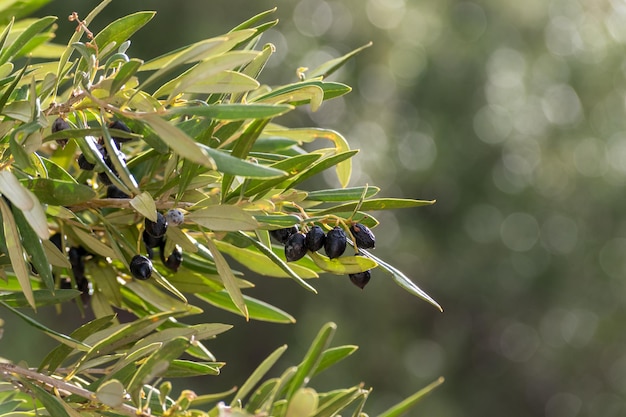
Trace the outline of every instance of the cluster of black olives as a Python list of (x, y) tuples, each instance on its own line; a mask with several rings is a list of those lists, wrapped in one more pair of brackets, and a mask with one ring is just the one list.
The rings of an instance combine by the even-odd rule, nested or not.
[(166, 259), (165, 254), (166, 233), (168, 225), (168, 221), (177, 226), (183, 223), (184, 217), (183, 212), (177, 209), (168, 210), (167, 216), (157, 212), (157, 221), (154, 222), (146, 218), (144, 222), (144, 230), (142, 235), (142, 239), (145, 245), (148, 256), (140, 255), (136, 255), (132, 258), (129, 266), (132, 275), (137, 279), (146, 280), (151, 277), (153, 268), (152, 261), (154, 254), (154, 248), (159, 248), (160, 256), (163, 265), (169, 269), (175, 272), (179, 269), (183, 259), (182, 252), (176, 245), (171, 253)]
[[(85, 275), (85, 268), (84, 259), (88, 256), (93, 256), (93, 254), (81, 246), (73, 246), (69, 248), (69, 259), (76, 284), (76, 289), (80, 291), (83, 303), (86, 304), (91, 294), (91, 287), (89, 282)], [(60, 233), (56, 233), (50, 237), (50, 241), (60, 250), (63, 251), (62, 246), (62, 239)], [(71, 289), (72, 285), (71, 280), (67, 278), (62, 278), (60, 284), (60, 289)]]
[[(129, 198), (129, 196), (112, 184), (105, 172), (98, 172), (98, 178), (103, 184), (107, 186), (106, 198)], [(104, 144), (104, 140), (100, 138), (96, 146), (105, 163), (116, 176), (117, 172), (115, 168)], [(112, 136), (116, 149), (114, 149), (120, 161), (125, 165), (126, 158), (123, 152), (121, 152), (121, 144), (131, 139)], [(69, 123), (60, 116), (53, 123), (51, 129), (52, 133), (69, 129), (70, 127)], [(78, 166), (82, 169), (88, 171), (93, 171), (96, 165), (88, 161), (84, 154), (80, 154), (77, 160)], [(131, 129), (122, 121), (116, 120), (107, 125), (111, 129), (115, 129), (131, 133)], [(67, 139), (56, 140), (58, 144), (63, 147), (67, 144)]]
[[(306, 234), (299, 231), (297, 226), (270, 231), (270, 235), (276, 240), (285, 246), (285, 256), (287, 261), (297, 261), (306, 255), (307, 251), (315, 252), (319, 250), (323, 247), (327, 256), (331, 259), (340, 257), (344, 253), (347, 246), (347, 235), (341, 227), (336, 226), (326, 234), (320, 226), (315, 225), (310, 228)], [(375, 246), (375, 236), (368, 227), (360, 223), (355, 223), (350, 226), (350, 232), (354, 238), (356, 247), (363, 249), (373, 249)], [(362, 289), (366, 286), (372, 276), (370, 270), (354, 274), (348, 274), (352, 283)]]

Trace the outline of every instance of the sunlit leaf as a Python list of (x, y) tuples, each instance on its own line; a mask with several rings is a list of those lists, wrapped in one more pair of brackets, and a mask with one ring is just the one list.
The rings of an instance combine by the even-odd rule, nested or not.
[(319, 77), (326, 78), (340, 68), (350, 59), (360, 52), (372, 45), (372, 41), (338, 58), (333, 59), (328, 61), (316, 68), (306, 73), (307, 79), (311, 79)]
[[(249, 318), (255, 320), (277, 323), (285, 323), (283, 324), (295, 323), (295, 318), (282, 310), (260, 300), (244, 295), (243, 297), (247, 307)], [(226, 291), (220, 291), (211, 293), (195, 294), (198, 298), (214, 306), (239, 315), (243, 315), (234, 304)]]
[(37, 197), (41, 203), (54, 205), (69, 206), (78, 204), (95, 198), (96, 194), (92, 188), (82, 184), (74, 182), (48, 178), (35, 178), (27, 182), (27, 186)]
[(186, 219), (194, 222), (204, 227), (214, 231), (226, 231), (253, 230), (258, 227), (258, 223), (253, 216), (242, 209), (235, 206), (227, 205), (210, 205), (191, 212), (186, 216)]
[(354, 274), (372, 269), (378, 266), (377, 262), (373, 261), (373, 260), (363, 256), (344, 256), (331, 259), (316, 252), (309, 252), (309, 255), (316, 265), (325, 271), (331, 273), (338, 275), (343, 275)]
[(99, 386), (96, 392), (96, 398), (103, 404), (110, 407), (118, 407), (123, 404), (125, 391), (124, 387), (120, 381), (113, 379), (114, 380), (109, 380)]
[(434, 382), (404, 400), (378, 415), (378, 417), (398, 417), (405, 414), (409, 410), (415, 406), (422, 398), (440, 385), (444, 382), (444, 378), (440, 377)]
[(154, 200), (151, 195), (147, 192), (143, 192), (130, 200), (130, 205), (139, 213), (153, 222), (157, 222), (157, 211), (156, 206)]
[(248, 321), (249, 318), (249, 312), (243, 296), (236, 282), (236, 279), (230, 267), (212, 239), (208, 238), (206, 241), (207, 246), (213, 257), (218, 272), (221, 278), (226, 290), (235, 306)]
[(283, 345), (270, 354), (267, 358), (266, 357), (260, 365), (255, 369), (237, 392), (231, 402), (231, 406), (235, 406), (247, 396), (257, 384), (267, 373), (287, 349), (287, 345)]

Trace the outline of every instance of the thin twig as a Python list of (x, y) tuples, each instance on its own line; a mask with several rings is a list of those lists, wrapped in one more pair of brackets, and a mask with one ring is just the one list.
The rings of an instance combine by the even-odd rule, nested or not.
[[(52, 387), (61, 392), (77, 395), (90, 401), (97, 402), (97, 398), (95, 393), (62, 380), (51, 377), (32, 370), (23, 368), (11, 363), (0, 363), (0, 377), (11, 375), (19, 375)], [(152, 414), (143, 411), (127, 404), (123, 404), (119, 406), (110, 408), (130, 417), (153, 417)]]

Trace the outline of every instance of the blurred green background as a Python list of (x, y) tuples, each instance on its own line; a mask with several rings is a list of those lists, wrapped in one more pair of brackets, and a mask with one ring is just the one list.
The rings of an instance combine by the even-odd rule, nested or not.
[[(375, 389), (367, 405), (372, 416), (442, 375), (447, 381), (418, 407), (413, 415), (446, 417), (506, 415), (560, 417), (626, 415), (626, 332), (621, 328), (626, 318), (626, 222), (621, 212), (626, 208), (626, 59), (626, 1), (618, 0), (577, 1), (573, 0), (489, 0), (470, 2), (443, 0), (305, 0), (286, 2), (231, 0), (160, 0), (137, 2), (115, 0), (91, 27), (95, 32), (113, 19), (137, 10), (157, 10), (156, 18), (134, 37), (129, 54), (146, 60), (179, 46), (222, 33), (256, 13), (276, 6), (280, 24), (263, 37), (278, 48), (260, 80), (271, 85), (295, 81), (297, 67), (312, 67), (373, 40), (374, 44), (332, 77), (354, 87), (351, 95), (328, 102), (316, 114), (304, 109), (283, 122), (292, 126), (319, 125), (341, 131), (361, 153), (355, 158), (353, 185), (380, 185), (385, 196), (437, 199), (435, 206), (373, 215), (382, 221), (376, 232), (378, 256), (393, 263), (444, 306), (445, 314), (404, 292), (380, 272), (362, 292), (342, 277), (324, 276), (314, 284), (321, 294), (313, 296), (290, 281), (251, 277), (259, 286), (249, 293), (289, 311), (299, 322), (291, 326), (248, 322), (208, 307), (205, 319), (236, 324), (235, 328), (208, 344), (219, 360), (228, 361), (221, 376), (195, 382), (198, 393), (215, 392), (240, 383), (260, 360), (283, 342), (290, 345), (283, 367), (299, 361), (322, 323), (333, 320), (339, 325), (335, 343), (356, 343), (361, 349), (337, 368), (323, 373), (317, 387), (326, 389), (364, 382)], [(5, 357), (39, 362), (43, 340), (20, 323), (8, 321), (0, 349)], [(55, 0), (36, 14), (65, 16), (76, 10), (83, 17), (99, 2), (92, 0)], [(63, 316), (49, 318), (58, 330), (71, 330), (69, 308)], [(73, 24), (59, 20), (58, 42), (65, 43), (73, 29)], [(312, 186), (336, 183), (331, 173)]]

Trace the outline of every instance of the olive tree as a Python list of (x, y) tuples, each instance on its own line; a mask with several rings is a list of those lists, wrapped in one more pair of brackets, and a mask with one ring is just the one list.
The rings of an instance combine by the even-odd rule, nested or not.
[[(418, 207), (434, 201), (376, 197), (380, 189), (372, 185), (349, 186), (352, 158), (357, 152), (338, 131), (315, 127), (287, 127), (280, 118), (300, 105), (316, 110), (326, 101), (350, 92), (350, 86), (326, 78), (364, 47), (312, 69), (297, 69), (298, 82), (270, 87), (256, 81), (275, 48), (261, 41), (263, 32), (277, 24), (269, 11), (250, 18), (227, 33), (187, 45), (146, 62), (132, 57), (130, 37), (150, 21), (155, 12), (137, 12), (114, 21), (95, 34), (89, 25), (111, 0), (105, 0), (84, 18), (75, 13), (57, 23), (57, 17), (25, 18), (42, 1), (8, 2), (0, 15), (7, 23), (0, 36), (0, 306), (52, 338), (48, 355), (35, 367), (0, 362), (0, 415), (107, 416), (334, 416), (342, 412), (361, 417), (370, 389), (361, 385), (319, 393), (310, 386), (311, 378), (353, 353), (355, 346), (330, 346), (336, 325), (328, 323), (318, 332), (300, 363), (287, 368), (277, 378), (265, 376), (287, 347), (281, 345), (256, 368), (238, 389), (217, 393), (173, 392), (171, 378), (218, 375), (223, 364), (202, 343), (233, 327), (222, 323), (186, 324), (186, 317), (201, 313), (204, 302), (250, 319), (290, 324), (294, 319), (281, 309), (244, 294), (252, 285), (245, 274), (291, 279), (305, 291), (316, 292), (308, 279), (331, 275), (346, 276), (361, 289), (369, 282), (371, 270), (380, 270), (403, 289), (441, 308), (403, 273), (373, 254), (377, 221), (370, 211)], [(37, 308), (67, 303), (93, 313), (94, 318), (67, 335), (37, 321)], [(326, 170), (335, 170), (338, 188), (306, 190), (302, 183)], [(387, 417), (401, 415), (442, 380), (437, 381), (381, 415)], [(76, 30), (65, 46), (51, 42), (56, 24), (75, 25)], [(231, 269), (233, 261), (246, 268), (247, 273)], [(322, 142), (324, 147), (306, 150), (310, 142)]]

